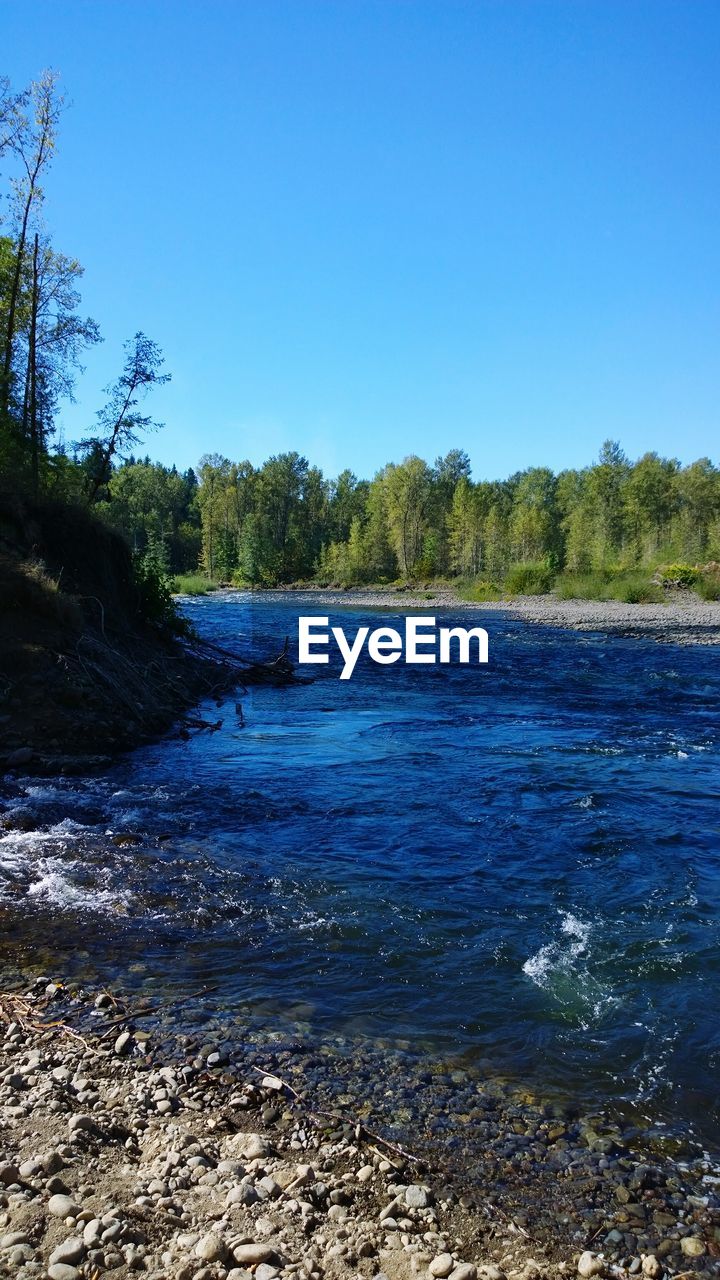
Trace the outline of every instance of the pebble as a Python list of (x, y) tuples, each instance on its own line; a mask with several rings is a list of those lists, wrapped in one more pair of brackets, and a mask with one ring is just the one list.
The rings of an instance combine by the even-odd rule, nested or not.
[(69, 1195), (59, 1193), (51, 1196), (48, 1205), (48, 1211), (53, 1215), (64, 1219), (68, 1217), (77, 1217), (80, 1211), (78, 1207)]
[(267, 1263), (273, 1262), (277, 1256), (274, 1249), (269, 1245), (261, 1243), (246, 1243), (235, 1248), (233, 1254), (235, 1261), (241, 1265), (249, 1267)]
[(681, 1250), (684, 1255), (688, 1257), (702, 1257), (706, 1252), (706, 1247), (702, 1240), (694, 1236), (686, 1236), (681, 1239), (680, 1244)]
[(408, 1207), (417, 1209), (429, 1207), (432, 1202), (432, 1196), (428, 1189), (417, 1184), (412, 1184), (405, 1190), (405, 1203)]
[(51, 1254), (49, 1260), (51, 1265), (57, 1263), (72, 1266), (81, 1263), (85, 1255), (86, 1249), (83, 1238), (75, 1236), (67, 1239), (57, 1246)]
[(213, 1232), (209, 1232), (199, 1240), (194, 1249), (195, 1255), (200, 1259), (207, 1262), (224, 1262), (228, 1255), (228, 1249), (223, 1239), (217, 1234)]
[(605, 1271), (605, 1264), (603, 1259), (599, 1256), (589, 1251), (584, 1251), (580, 1256), (578, 1261), (577, 1268), (579, 1276), (586, 1278), (603, 1275)]
[(450, 1275), (455, 1266), (455, 1261), (450, 1253), (442, 1253), (434, 1258), (430, 1263), (428, 1268), (430, 1275), (436, 1278), (436, 1280), (442, 1280)]

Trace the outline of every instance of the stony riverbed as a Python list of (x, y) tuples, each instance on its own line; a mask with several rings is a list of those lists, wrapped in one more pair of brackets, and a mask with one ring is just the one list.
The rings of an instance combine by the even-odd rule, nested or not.
[[(461, 1071), (422, 1070), (398, 1080), (398, 1061), (340, 1057), (332, 1045), (310, 1046), (273, 1034), (250, 1033), (232, 1046), (207, 1029), (195, 1034), (169, 1014), (148, 1033), (109, 993), (71, 992), (41, 977), (22, 997), (3, 997), (5, 1029), (0, 1045), (0, 1112), (3, 1128), (0, 1168), (0, 1275), (58, 1280), (140, 1273), (159, 1280), (274, 1280), (278, 1277), (410, 1280), (414, 1276), (471, 1280), (535, 1280), (560, 1274), (661, 1276), (713, 1272), (720, 1249), (718, 1180), (703, 1159), (673, 1160), (635, 1130), (540, 1103)], [(464, 1109), (472, 1136), (467, 1148), (444, 1149), (438, 1119)], [(416, 1116), (414, 1127), (401, 1117), (403, 1095)]]

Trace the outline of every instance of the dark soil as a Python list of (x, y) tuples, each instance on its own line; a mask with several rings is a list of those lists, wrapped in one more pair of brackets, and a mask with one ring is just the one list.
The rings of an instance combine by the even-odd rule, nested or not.
[(0, 495), (0, 767), (38, 773), (81, 772), (107, 763), (111, 756), (166, 731), (188, 707), (238, 681), (235, 664), (209, 655), (163, 626), (147, 621), (145, 603), (133, 575), (131, 554), (124, 540), (83, 509), (50, 503), (34, 504)]

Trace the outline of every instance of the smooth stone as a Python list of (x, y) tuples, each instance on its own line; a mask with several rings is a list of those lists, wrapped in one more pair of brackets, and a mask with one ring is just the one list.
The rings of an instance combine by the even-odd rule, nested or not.
[(589, 1251), (584, 1251), (580, 1256), (577, 1266), (578, 1274), (586, 1279), (598, 1275), (603, 1275), (605, 1270), (605, 1264), (603, 1259)]
[(270, 1245), (259, 1243), (251, 1243), (237, 1246), (233, 1254), (235, 1261), (244, 1266), (253, 1266), (273, 1262), (277, 1256), (275, 1251)]
[(80, 1211), (78, 1206), (69, 1195), (58, 1193), (51, 1196), (48, 1205), (48, 1211), (53, 1215), (64, 1219), (70, 1216), (76, 1217)]
[(10, 1163), (5, 1163), (0, 1165), (0, 1182), (6, 1186), (10, 1186), (20, 1182), (20, 1174), (17, 1166)]
[(477, 1269), (474, 1264), (463, 1263), (458, 1265), (451, 1273), (450, 1280), (477, 1280)]
[(7, 1234), (0, 1238), (0, 1249), (9, 1249), (15, 1246), (29, 1243), (29, 1237), (27, 1233), (22, 1231), (15, 1231)]
[(122, 1056), (128, 1052), (131, 1045), (132, 1038), (132, 1034), (127, 1031), (119, 1033), (114, 1045), (114, 1052), (118, 1055)]
[(223, 1239), (214, 1232), (208, 1232), (196, 1245), (194, 1251), (196, 1256), (200, 1259), (206, 1262), (223, 1262), (228, 1255), (228, 1249)]
[(248, 1134), (246, 1138), (242, 1151), (244, 1158), (250, 1160), (263, 1158), (271, 1154), (272, 1150), (269, 1143), (259, 1134)]
[(73, 1266), (60, 1263), (54, 1263), (49, 1266), (47, 1274), (50, 1280), (79, 1280), (80, 1272)]
[(231, 1189), (228, 1193), (225, 1203), (227, 1207), (237, 1204), (250, 1205), (256, 1203), (259, 1197), (254, 1187), (250, 1184), (246, 1183)]
[(430, 1275), (436, 1278), (436, 1280), (442, 1280), (450, 1275), (455, 1266), (455, 1262), (451, 1254), (447, 1253), (443, 1253), (435, 1257), (430, 1263), (428, 1268)]
[(62, 1242), (50, 1255), (50, 1264), (58, 1263), (73, 1266), (82, 1262), (86, 1252), (86, 1248), (83, 1239), (77, 1235)]

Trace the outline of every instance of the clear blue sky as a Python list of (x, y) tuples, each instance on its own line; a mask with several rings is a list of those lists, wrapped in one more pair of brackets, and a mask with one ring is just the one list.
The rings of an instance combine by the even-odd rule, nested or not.
[(141, 0), (1, 0), (0, 67), (19, 86), (47, 64), (59, 70), (73, 105), (66, 117), (48, 190), (47, 217), (58, 247), (84, 263), (83, 309), (98, 320), (107, 341), (89, 356), (77, 403), (62, 414), (68, 440), (82, 435), (120, 361), (121, 340), (141, 328), (161, 344), (174, 379), (152, 402), (167, 428), (146, 446), (153, 456), (187, 467), (207, 450), (259, 462), (270, 453), (295, 448), (332, 474), (347, 465), (363, 476), (413, 451), (431, 460), (454, 445), (468, 449), (476, 478), (502, 476), (527, 465), (576, 466), (592, 460), (605, 436), (619, 438), (632, 457), (652, 448), (687, 461), (707, 453), (718, 462), (720, 395), (720, 9), (716, 0), (433, 0)]

